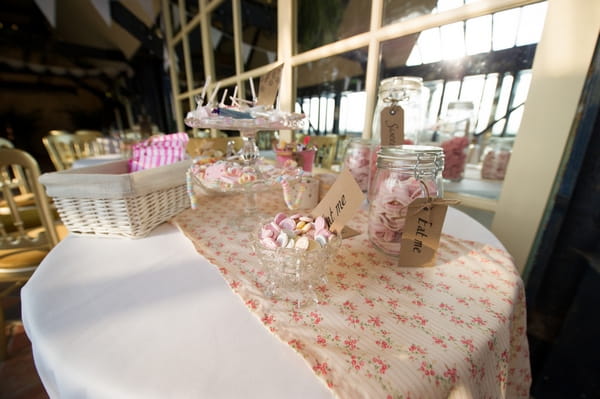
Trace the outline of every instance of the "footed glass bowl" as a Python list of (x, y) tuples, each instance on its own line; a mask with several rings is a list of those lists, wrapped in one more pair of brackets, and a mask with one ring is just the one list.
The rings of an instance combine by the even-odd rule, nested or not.
[(188, 186), (188, 192), (192, 208), (196, 209), (197, 203), (201, 196), (210, 195), (221, 195), (244, 194), (245, 198), (243, 211), (241, 217), (231, 220), (231, 226), (242, 231), (252, 231), (260, 220), (266, 216), (259, 212), (256, 202), (256, 194), (281, 187), (280, 179), (285, 179), (292, 182), (300, 179), (303, 172), (301, 168), (294, 167), (284, 168), (278, 168), (272, 165), (264, 165), (256, 163), (252, 165), (243, 162), (228, 160), (220, 160), (212, 163), (200, 164), (193, 164), (187, 172)]
[[(192, 182), (200, 188), (201, 192), (211, 195), (219, 195), (238, 194), (250, 191), (259, 191), (277, 187), (277, 182), (273, 175), (278, 171), (270, 165), (260, 165), (246, 166), (242, 162), (221, 160), (216, 162), (202, 165), (194, 165), (191, 169)], [(219, 176), (208, 176), (212, 168), (221, 168)]]
[(319, 246), (311, 249), (285, 248), (271, 248), (264, 246), (260, 239), (260, 233), (262, 226), (271, 220), (261, 223), (258, 229), (252, 233), (252, 241), (254, 250), (264, 270), (266, 278), (265, 294), (278, 299), (288, 301), (298, 307), (311, 303), (317, 303), (324, 302), (319, 287), (327, 284), (327, 271), (329, 266), (340, 248), (342, 240), (340, 236), (333, 236), (324, 247)]

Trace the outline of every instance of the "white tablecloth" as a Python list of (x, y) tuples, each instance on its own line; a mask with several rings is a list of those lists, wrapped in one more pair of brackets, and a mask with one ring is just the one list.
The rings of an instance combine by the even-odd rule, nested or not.
[[(196, 252), (192, 244), (171, 224), (163, 224), (145, 239), (135, 240), (81, 237), (70, 235), (49, 254), (22, 291), (22, 316), (27, 333), (32, 342), (36, 367), (51, 398), (331, 398), (332, 394), (294, 350), (271, 334), (248, 310), (223, 279), (217, 269)], [(474, 220), (457, 210), (449, 209), (443, 232), (462, 238), (483, 242), (502, 248), (499, 240)]]

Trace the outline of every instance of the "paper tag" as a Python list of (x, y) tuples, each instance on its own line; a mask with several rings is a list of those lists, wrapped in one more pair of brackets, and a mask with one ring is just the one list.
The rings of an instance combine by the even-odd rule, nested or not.
[(418, 198), (409, 204), (405, 224), (402, 235), (399, 262), (399, 266), (432, 266), (435, 262), (435, 257), (439, 244), (442, 229), (448, 205), (457, 203), (457, 201), (429, 197), (427, 198)]
[(402, 107), (398, 105), (391, 105), (381, 110), (380, 117), (381, 124), (380, 129), (381, 135), (381, 146), (394, 145), (402, 145), (404, 142), (404, 111)]
[(259, 83), (259, 92), (257, 100), (258, 105), (268, 106), (272, 106), (274, 103), (280, 86), (283, 63), (261, 77)]
[(314, 217), (323, 216), (326, 220), (332, 232), (340, 233), (346, 224), (356, 212), (364, 200), (364, 195), (362, 191), (354, 178), (350, 173), (348, 169), (344, 169), (340, 173), (338, 177), (325, 196), (310, 214)]
[(345, 239), (353, 237), (361, 234), (361, 232), (352, 228), (348, 226), (344, 226), (341, 233), (342, 239)]

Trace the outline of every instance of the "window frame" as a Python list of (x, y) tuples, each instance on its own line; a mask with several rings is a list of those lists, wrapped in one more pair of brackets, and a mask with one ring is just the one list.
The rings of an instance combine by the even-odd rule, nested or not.
[[(492, 230), (513, 254), (519, 271), (523, 269), (533, 246), (538, 229), (542, 228), (543, 217), (564, 151), (568, 148), (569, 128), (576, 118), (575, 112), (593, 49), (597, 39), (599, 22), (590, 18), (600, 13), (600, 3), (583, 0), (549, 0), (544, 30), (535, 57), (529, 96), (509, 166), (499, 200), (490, 202), (479, 198), (465, 198), (464, 205), (496, 210)], [(365, 89), (367, 94), (363, 138), (370, 138), (371, 124), (376, 101), (379, 72), (379, 58), (381, 42), (420, 32), (424, 30), (539, 2), (542, 0), (483, 0), (469, 3), (458, 8), (382, 26), (383, 0), (373, 0), (369, 31), (300, 53), (296, 53), (296, 0), (278, 0), (277, 5), (277, 62), (247, 71), (243, 70), (243, 64), (236, 60), (236, 75), (219, 81), (222, 87), (236, 85), (243, 89), (242, 82), (250, 78), (258, 78), (280, 63), (284, 64), (279, 95), (279, 107), (285, 111), (294, 111), (296, 98), (293, 72), (297, 66), (363, 47), (368, 47)], [(181, 27), (177, 33), (172, 32), (169, 0), (162, 0), (168, 56), (172, 63), (175, 47), (197, 23), (201, 26), (205, 76), (214, 76), (214, 56), (210, 41), (210, 13), (224, 1), (231, 1), (236, 16), (234, 23), (238, 25), (241, 0), (198, 0), (199, 12), (189, 21), (184, 20), (185, 0), (178, 0)], [(544, 58), (552, 59), (554, 40), (559, 41), (562, 49), (576, 48), (564, 62), (574, 74), (563, 79), (545, 80), (541, 88), (546, 73), (554, 72)], [(177, 84), (172, 84), (173, 112), (179, 131), (185, 131), (182, 101), (187, 101), (191, 108), (195, 106), (193, 97), (203, 91), (201, 86), (181, 93)], [(562, 123), (544, 124), (544, 132), (534, 123), (549, 112), (554, 114)], [(567, 13), (573, 21), (583, 20), (587, 23), (568, 24), (570, 37), (565, 38), (565, 27), (561, 22)], [(235, 28), (236, 56), (241, 61), (241, 33)], [(529, 189), (528, 193), (535, 192), (535, 200), (521, 194), (524, 187), (533, 183), (537, 191)], [(547, 104), (549, 98), (533, 93), (550, 92), (560, 97), (559, 104), (553, 99)], [(529, 151), (534, 148), (543, 156), (531, 165)], [(170, 68), (171, 81), (176, 82), (177, 74)], [(282, 138), (291, 138), (291, 132), (280, 132)], [(189, 58), (189, 47), (184, 46), (184, 56)], [(527, 228), (522, 228), (523, 223), (522, 215), (526, 215)], [(523, 168), (528, 168), (528, 173), (521, 173)], [(217, 82), (213, 82), (208, 89), (213, 88)], [(543, 140), (551, 135), (553, 140)]]

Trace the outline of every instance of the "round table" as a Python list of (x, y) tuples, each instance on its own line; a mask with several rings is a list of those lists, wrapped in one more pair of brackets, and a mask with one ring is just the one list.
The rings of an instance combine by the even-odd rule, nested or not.
[[(333, 398), (333, 392), (317, 378), (305, 361), (289, 346), (270, 333), (231, 289), (216, 268), (197, 252), (189, 240), (173, 224), (165, 223), (144, 238), (135, 240), (88, 237), (69, 235), (52, 250), (22, 290), (22, 316), (27, 335), (31, 339), (36, 367), (46, 389), (52, 398), (316, 398)], [(503, 248), (495, 236), (473, 219), (458, 210), (449, 208), (443, 231), (460, 238), (475, 240)]]

